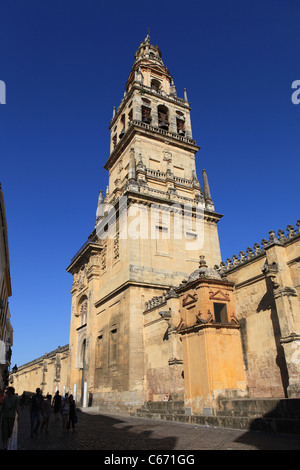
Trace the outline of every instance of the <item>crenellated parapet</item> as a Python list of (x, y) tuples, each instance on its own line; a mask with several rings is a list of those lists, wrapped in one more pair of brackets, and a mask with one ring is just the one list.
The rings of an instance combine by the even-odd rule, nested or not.
[(227, 258), (226, 262), (222, 261), (219, 266), (214, 267), (218, 272), (222, 276), (226, 275), (229, 271), (260, 257), (265, 254), (265, 250), (270, 246), (275, 244), (284, 246), (293, 240), (300, 236), (300, 220), (297, 220), (296, 225), (297, 228), (291, 225), (286, 226), (286, 231), (279, 229), (276, 236), (275, 231), (269, 231), (269, 240), (265, 239), (261, 239), (261, 243), (254, 243), (253, 248), (247, 247), (246, 251), (240, 251), (238, 255), (233, 255), (231, 259)]
[(145, 305), (144, 312), (166, 305), (168, 299), (176, 297), (178, 297), (175, 291), (175, 288), (171, 287), (169, 289), (160, 296), (156, 296), (149, 300), (150, 301), (145, 302)]

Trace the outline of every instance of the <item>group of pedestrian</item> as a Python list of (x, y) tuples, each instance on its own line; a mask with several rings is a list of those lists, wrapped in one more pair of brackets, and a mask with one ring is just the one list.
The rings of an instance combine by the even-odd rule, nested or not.
[(45, 425), (45, 432), (48, 433), (48, 426), (52, 412), (54, 412), (54, 419), (59, 421), (59, 415), (62, 415), (63, 430), (64, 432), (69, 430), (72, 424), (73, 433), (75, 430), (75, 425), (77, 421), (76, 412), (76, 406), (72, 395), (67, 394), (63, 398), (57, 390), (52, 402), (52, 396), (48, 394), (45, 401), (42, 396), (40, 388), (36, 388), (36, 394), (32, 398), (30, 403), (31, 425), (31, 437), (38, 435), (38, 431), (41, 423), (41, 416), (44, 418), (41, 426), (41, 432)]
[(69, 430), (72, 425), (73, 432), (75, 432), (75, 425), (77, 421), (76, 410), (75, 400), (73, 399), (73, 395), (66, 394), (64, 398), (60, 396), (58, 390), (53, 400), (53, 404), (55, 417), (56, 420), (58, 420), (61, 413), (63, 425), (63, 430), (65, 431)]
[[(52, 397), (49, 393), (44, 400), (40, 388), (37, 388), (35, 393), (30, 400), (30, 413), (31, 437), (37, 436), (41, 424), (41, 432), (45, 427), (45, 432), (48, 433), (48, 427), (51, 415), (54, 411), (55, 420), (58, 420), (60, 414), (62, 418), (63, 431), (66, 432), (72, 427), (73, 432), (75, 432), (75, 424), (77, 423), (76, 406), (73, 396), (66, 394), (63, 398), (57, 390), (52, 402)], [(3, 445), (3, 449), (7, 449), (9, 439), (12, 437), (14, 426), (19, 417), (19, 398), (13, 387), (8, 387), (5, 393), (0, 392), (0, 410), (1, 428)]]

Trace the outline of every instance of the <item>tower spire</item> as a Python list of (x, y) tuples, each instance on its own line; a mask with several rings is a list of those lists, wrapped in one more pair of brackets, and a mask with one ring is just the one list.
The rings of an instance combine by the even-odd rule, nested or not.
[[(155, 75), (159, 74), (159, 75), (163, 74), (168, 82), (169, 84), (171, 82), (171, 78), (170, 74), (168, 70), (164, 65), (159, 47), (156, 45), (155, 47), (150, 41), (150, 28), (148, 28), (148, 33), (144, 40), (140, 43), (139, 47), (134, 56), (134, 63), (127, 81), (126, 88), (127, 93), (129, 91), (134, 81), (136, 71), (139, 71), (146, 77), (150, 77), (150, 70)], [(169, 90), (165, 90), (169, 95)], [(150, 81), (147, 78), (146, 81)]]
[(145, 39), (145, 42), (150, 44), (150, 28), (148, 27), (147, 31), (147, 35)]
[(98, 202), (96, 214), (96, 223), (98, 222), (101, 217), (103, 217), (103, 191), (101, 190), (99, 191)]
[(203, 191), (205, 203), (207, 208), (213, 210), (214, 210), (214, 205), (212, 201), (211, 196), (208, 180), (206, 171), (204, 168), (202, 172), (203, 176)]

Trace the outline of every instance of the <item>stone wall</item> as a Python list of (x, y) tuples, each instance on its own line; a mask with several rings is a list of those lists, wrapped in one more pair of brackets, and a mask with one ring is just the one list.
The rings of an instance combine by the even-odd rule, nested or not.
[(59, 347), (55, 350), (19, 367), (17, 372), (11, 375), (10, 380), (11, 384), (15, 389), (16, 392), (20, 397), (24, 391), (32, 393), (36, 391), (36, 388), (40, 388), (43, 394), (43, 395), (50, 394), (53, 396), (58, 389), (61, 394), (64, 392), (74, 393), (69, 388), (69, 346), (65, 345), (64, 347)]
[[(246, 252), (240, 251), (239, 256), (235, 255), (217, 268), (220, 274), (235, 283), (235, 294), (236, 314), (241, 326), (241, 335), (243, 350), (243, 355), (248, 389), (250, 397), (283, 397), (288, 395), (288, 390), (291, 380), (293, 361), (292, 357), (288, 358), (285, 351), (287, 343), (293, 348), (291, 356), (297, 361), (297, 350), (299, 342), (299, 300), (300, 278), (300, 236), (299, 229), (295, 230), (293, 226), (289, 225), (286, 231), (280, 229), (276, 235), (274, 231), (269, 231), (269, 240), (263, 239), (261, 244), (255, 243), (253, 249), (249, 247)], [(299, 227), (299, 220), (296, 225)]]

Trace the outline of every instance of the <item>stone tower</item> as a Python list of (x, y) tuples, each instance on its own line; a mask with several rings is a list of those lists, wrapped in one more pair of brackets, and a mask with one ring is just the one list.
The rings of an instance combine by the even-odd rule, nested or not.
[(210, 192), (206, 173), (203, 169), (203, 190), (197, 176), (195, 158), (199, 148), (193, 139), (190, 115), (191, 108), (184, 90), (184, 98), (178, 98), (173, 79), (163, 62), (159, 46), (153, 46), (148, 35), (140, 45), (134, 57), (134, 63), (125, 87), (124, 96), (110, 123), (110, 153), (104, 167), (110, 175), (105, 195), (100, 190), (95, 227), (87, 241), (71, 261), (68, 270), (73, 276), (71, 325), (70, 330), (70, 387), (74, 389), (78, 401), (87, 400), (95, 405), (104, 402), (123, 403), (134, 406), (145, 401), (147, 384), (145, 378), (144, 319), (143, 314), (145, 303), (185, 279), (197, 268), (200, 255), (204, 256), (208, 265), (213, 266), (221, 262), (217, 224), (222, 216), (215, 211)]

